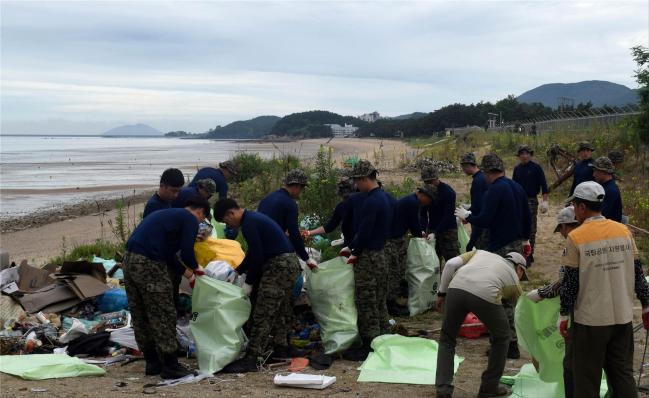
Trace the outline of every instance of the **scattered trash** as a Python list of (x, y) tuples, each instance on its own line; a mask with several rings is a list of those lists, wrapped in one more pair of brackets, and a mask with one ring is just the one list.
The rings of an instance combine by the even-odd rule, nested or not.
[(50, 391), (46, 388), (31, 388), (31, 392), (39, 393), (46, 392)]
[(144, 393), (142, 394), (155, 394), (157, 392), (155, 388), (144, 388), (142, 392)]
[(304, 388), (311, 389), (324, 389), (336, 382), (336, 376), (332, 377), (321, 375), (315, 375), (299, 373), (291, 373), (288, 375), (276, 375), (274, 378), (274, 384), (279, 386)]
[(455, 164), (448, 161), (442, 160), (435, 160), (431, 158), (424, 157), (416, 160), (416, 161), (405, 168), (409, 171), (418, 172), (425, 167), (432, 166), (437, 169), (440, 174), (445, 174), (458, 173), (462, 170)]
[(309, 360), (306, 358), (292, 358), (288, 370), (292, 372), (299, 372), (303, 370), (308, 366), (309, 366)]
[(116, 387), (122, 388), (120, 387), (125, 387), (129, 384), (128, 383), (121, 381), (119, 382), (117, 382), (113, 385)]

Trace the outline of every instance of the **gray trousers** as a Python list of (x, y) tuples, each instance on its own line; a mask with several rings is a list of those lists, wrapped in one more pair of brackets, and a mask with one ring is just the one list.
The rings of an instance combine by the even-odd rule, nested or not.
[(496, 392), (498, 388), (500, 379), (504, 371), (510, 338), (509, 324), (504, 308), (500, 305), (494, 304), (461, 289), (449, 289), (446, 298), (443, 321), (438, 351), (436, 378), (437, 394), (452, 394), (453, 388), (453, 375), (456, 340), (461, 326), (467, 314), (472, 311), (489, 330), (491, 346), (488, 360), (487, 369), (483, 372), (480, 391), (485, 392)]

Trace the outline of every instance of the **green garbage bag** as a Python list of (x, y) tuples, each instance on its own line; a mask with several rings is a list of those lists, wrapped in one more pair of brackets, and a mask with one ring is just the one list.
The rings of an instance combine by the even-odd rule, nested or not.
[[(224, 223), (218, 222), (214, 217), (210, 217), (210, 222), (213, 228), (212, 233), (212, 237), (220, 239), (225, 239), (225, 229), (226, 225)], [(211, 210), (212, 216), (213, 214), (213, 210)]]
[[(518, 374), (514, 376), (502, 376), (501, 383), (512, 386), (512, 393), (508, 398), (565, 398), (564, 390), (563, 379), (557, 382), (546, 382), (542, 380), (532, 364), (524, 364)], [(600, 386), (600, 397), (605, 397), (607, 393), (607, 383), (603, 379)]]
[(458, 240), (460, 252), (460, 254), (462, 254), (466, 252), (466, 248), (469, 241), (469, 236), (467, 233), (463, 223), (458, 219), (455, 220), (457, 220)]
[(247, 340), (242, 327), (249, 317), (251, 312), (251, 304), (247, 296), (240, 287), (230, 283), (213, 279), (207, 276), (197, 277), (192, 296), (192, 319), (190, 323), (190, 328), (195, 341), (197, 357), (200, 371), (205, 374), (212, 374), (219, 371), (228, 364), (237, 359), (243, 350)]
[[(407, 337), (399, 335), (382, 335), (374, 339), (371, 344), (373, 350), (361, 366), (357, 382), (376, 382), (435, 385), (435, 381), (438, 345), (437, 341), (416, 337)], [(464, 359), (455, 355), (454, 364), (455, 373)]]
[(306, 268), (306, 281), (305, 285), (313, 313), (320, 324), (322, 341), (325, 349), (325, 353), (330, 354), (346, 350), (359, 338), (357, 324), (357, 313), (355, 303), (354, 273), (352, 267), (346, 263), (343, 257), (338, 257), (319, 264), (316, 273)]
[(84, 363), (81, 359), (63, 354), (33, 354), (31, 355), (10, 355), (0, 356), (0, 372), (9, 374), (20, 377), (27, 380), (40, 380), (56, 378), (62, 378), (86, 376), (102, 376), (107, 372), (98, 366)]
[(423, 238), (410, 238), (407, 254), (407, 261), (406, 278), (409, 290), (408, 305), (410, 316), (414, 316), (425, 312), (434, 306), (435, 301), (435, 293), (438, 287), (440, 275), (439, 260), (435, 251), (435, 241), (432, 237), (429, 241)]

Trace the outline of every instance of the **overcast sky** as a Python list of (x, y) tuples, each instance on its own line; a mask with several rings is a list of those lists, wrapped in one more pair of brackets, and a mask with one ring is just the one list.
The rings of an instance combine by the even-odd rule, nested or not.
[(543, 83), (607, 80), (635, 88), (630, 47), (649, 44), (649, 6), (647, 1), (576, 2), (572, 1), (412, 2), (163, 2), (157, 1), (15, 2), (1, 1), (1, 113), (3, 133), (99, 133), (121, 124), (146, 123), (162, 131), (179, 130), (202, 132), (215, 125), (262, 115), (281, 115), (319, 108), (351, 116), (376, 110), (390, 116), (419, 111), (428, 112), (453, 102), (495, 101), (509, 94), (518, 95)]

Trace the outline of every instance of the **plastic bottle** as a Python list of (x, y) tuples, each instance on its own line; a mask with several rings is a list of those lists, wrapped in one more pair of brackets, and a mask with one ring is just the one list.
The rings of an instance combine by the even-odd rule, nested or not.
[(42, 342), (36, 337), (36, 333), (33, 331), (26, 336), (25, 351), (28, 352), (32, 352), (34, 348), (36, 348), (42, 346)]

